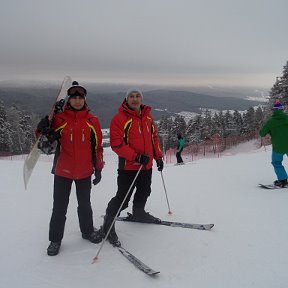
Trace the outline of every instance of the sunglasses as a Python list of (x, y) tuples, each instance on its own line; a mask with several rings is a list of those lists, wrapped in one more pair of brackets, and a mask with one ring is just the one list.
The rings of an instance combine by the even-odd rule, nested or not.
[(68, 91), (68, 95), (71, 97), (79, 96), (84, 98), (85, 97), (87, 92), (85, 91), (87, 90), (82, 87), (71, 87)]

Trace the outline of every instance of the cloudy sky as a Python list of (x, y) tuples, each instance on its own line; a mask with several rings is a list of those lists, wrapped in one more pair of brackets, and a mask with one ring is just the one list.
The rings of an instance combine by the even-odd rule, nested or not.
[(196, 85), (204, 84), (217, 85), (258, 85), (271, 87), (276, 77), (282, 74), (282, 69), (288, 59), (288, 39), (287, 35), (288, 23), (288, 0), (282, 0), (80, 0), (2, 0), (1, 4), (0, 17), (0, 74), (1, 80), (22, 79), (61, 79), (66, 75), (82, 80), (95, 82), (165, 84)]

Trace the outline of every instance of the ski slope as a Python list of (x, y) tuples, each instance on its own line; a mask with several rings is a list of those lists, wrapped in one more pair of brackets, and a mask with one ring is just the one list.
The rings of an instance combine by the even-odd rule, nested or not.
[[(22, 175), (23, 160), (0, 160), (1, 183), (0, 204), (1, 245), (0, 270), (0, 287), (23, 288), (77, 288), (100, 287), (139, 288), (143, 287), (164, 288), (176, 287), (219, 288), (248, 288), (252, 287), (267, 288), (286, 288), (288, 284), (288, 246), (287, 242), (288, 234), (288, 189), (266, 190), (257, 187), (257, 183), (271, 183), (275, 178), (271, 162), (271, 147), (256, 149), (253, 141), (223, 154), (221, 158), (198, 160), (191, 165), (176, 166), (172, 165), (165, 167), (163, 172), (172, 215), (168, 215), (168, 209), (160, 173), (154, 168), (152, 193), (145, 208), (154, 215), (166, 220), (199, 223), (214, 223), (215, 227), (210, 231), (206, 231), (122, 222), (117, 222), (116, 229), (123, 246), (152, 268), (162, 272), (153, 278), (138, 270), (114, 248), (106, 242), (96, 263), (91, 263), (99, 248), (99, 244), (93, 244), (81, 238), (77, 216), (77, 204), (74, 188), (71, 194), (64, 237), (59, 256), (48, 257), (45, 252), (48, 245), (48, 227), (51, 214), (53, 177), (50, 173), (52, 162), (48, 156), (42, 156), (31, 177), (27, 190), (25, 192)], [(105, 149), (104, 157), (106, 162), (101, 183), (97, 186), (93, 186), (91, 198), (94, 214), (94, 223), (97, 228), (102, 224), (102, 218), (109, 200), (116, 193), (116, 179), (117, 159), (111, 149)], [(120, 215), (131, 211), (131, 206)]]

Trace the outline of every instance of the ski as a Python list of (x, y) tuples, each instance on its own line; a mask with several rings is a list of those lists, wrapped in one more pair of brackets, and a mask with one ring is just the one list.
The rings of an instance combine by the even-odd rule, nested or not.
[(126, 249), (124, 247), (120, 246), (121, 247), (116, 247), (121, 254), (127, 259), (137, 268), (146, 274), (150, 276), (154, 276), (160, 273), (160, 271), (156, 271), (151, 268), (145, 264), (135, 256)]
[(273, 184), (258, 184), (259, 187), (266, 189), (279, 189), (288, 188), (288, 186), (282, 187), (277, 186)]
[[(32, 173), (35, 166), (41, 154), (41, 152), (38, 148), (39, 141), (41, 136), (39, 137), (38, 137), (32, 148), (30, 152), (27, 156), (24, 162), (23, 171), (23, 176), (25, 189), (27, 189), (27, 186)], [(55, 102), (51, 110), (48, 115), (48, 119), (51, 121), (53, 118), (54, 114), (54, 110), (56, 102), (66, 98), (67, 91), (70, 86), (71, 86), (72, 80), (70, 76), (66, 76), (63, 81), (59, 92), (55, 100)]]
[(128, 213), (127, 212), (128, 216), (126, 217), (120, 217), (122, 216), (117, 217), (117, 221), (131, 222), (147, 224), (163, 225), (173, 227), (177, 227), (193, 229), (204, 230), (209, 230), (213, 228), (214, 226), (214, 224), (202, 224), (190, 223), (176, 222), (161, 220), (161, 222), (159, 223), (143, 222), (137, 221), (133, 219), (132, 214)]

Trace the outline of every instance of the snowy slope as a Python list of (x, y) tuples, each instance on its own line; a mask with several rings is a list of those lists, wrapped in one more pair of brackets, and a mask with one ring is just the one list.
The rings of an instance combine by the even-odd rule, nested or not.
[[(167, 166), (163, 173), (173, 216), (169, 216), (160, 173), (155, 169), (153, 176), (153, 191), (147, 205), (147, 210), (160, 218), (175, 221), (210, 223), (215, 223), (215, 227), (210, 231), (202, 231), (151, 225), (118, 222), (116, 227), (120, 240), (125, 247), (154, 269), (162, 271), (157, 277), (152, 278), (139, 271), (114, 248), (106, 242), (95, 264), (90, 264), (100, 245), (96, 245), (82, 239), (79, 230), (76, 209), (77, 205), (73, 186), (67, 218), (65, 234), (60, 254), (54, 257), (49, 257), (45, 254), (48, 243), (48, 227), (51, 211), (53, 177), (50, 172), (52, 162), (45, 156), (38, 163), (30, 181), (27, 191), (24, 190), (22, 175), (23, 160), (0, 160), (1, 183), (0, 204), (1, 245), (0, 272), (0, 287), (22, 288), (111, 287), (157, 287), (238, 288), (258, 287), (265, 288), (283, 288), (288, 286), (288, 244), (288, 219), (287, 215), (288, 189), (266, 190), (256, 187), (259, 182), (268, 183), (274, 181), (274, 173), (270, 161), (271, 148), (255, 150), (249, 143), (247, 152), (247, 145), (224, 155), (220, 158), (199, 160), (192, 165), (176, 166)], [(106, 165), (103, 174), (103, 180), (98, 186), (93, 187), (92, 198), (95, 225), (97, 229), (102, 223), (101, 215), (105, 212), (107, 203), (116, 192), (116, 156), (107, 148), (105, 154)]]

